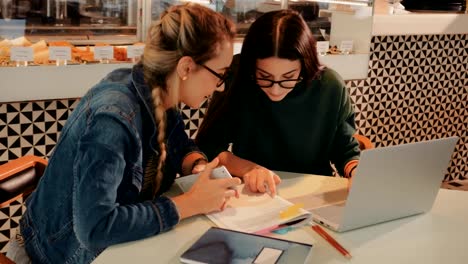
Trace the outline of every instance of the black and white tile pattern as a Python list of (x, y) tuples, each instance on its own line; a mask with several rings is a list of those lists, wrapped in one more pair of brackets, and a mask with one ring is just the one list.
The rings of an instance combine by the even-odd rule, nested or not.
[(468, 171), (468, 35), (411, 35), (407, 36), (375, 36), (372, 40), (368, 79), (363, 80), (349, 81), (347, 85), (356, 109), (356, 124), (360, 134), (368, 136), (377, 147), (420, 141), (451, 136), (456, 136), (460, 137), (451, 161), (446, 179), (451, 180), (467, 177)]
[(79, 99), (67, 99), (63, 100), (41, 101), (0, 104), (0, 163), (15, 159), (25, 155), (34, 155), (44, 157), (48, 157), (55, 145), (60, 134), (62, 128)]
[[(468, 175), (468, 34), (455, 35), (375, 36), (372, 40), (368, 79), (356, 80), (346, 82), (356, 109), (356, 122), (359, 133), (368, 136), (377, 147), (413, 142), (456, 135), (460, 137), (445, 179), (464, 183)], [(0, 104), (0, 164), (24, 155), (31, 154), (43, 157), (49, 157), (64, 124), (79, 99), (55, 100)], [(12, 234), (24, 209), (21, 200), (6, 208), (0, 208), (0, 252), (5, 252), (5, 247)], [(191, 137), (195, 136), (206, 110), (206, 104), (200, 109), (191, 109), (184, 105), (180, 106), (184, 119), (186, 131)]]

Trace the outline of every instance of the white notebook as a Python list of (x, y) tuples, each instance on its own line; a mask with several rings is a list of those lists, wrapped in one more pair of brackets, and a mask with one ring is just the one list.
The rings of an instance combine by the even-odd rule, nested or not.
[[(256, 233), (260, 234), (267, 233), (274, 230), (289, 227), (297, 227), (308, 223), (311, 219), (311, 213), (301, 208), (294, 210), (288, 210), (294, 204), (277, 195), (273, 199), (268, 193), (253, 193), (243, 184), (236, 187), (240, 197), (237, 199), (234, 197), (230, 199), (224, 211), (207, 214), (208, 218), (220, 227), (250, 233)], [(187, 192), (191, 187), (198, 177), (197, 173), (192, 175), (181, 177), (176, 179), (176, 184), (180, 187), (183, 192)], [(291, 213), (285, 215), (281, 213), (286, 210), (291, 211)]]

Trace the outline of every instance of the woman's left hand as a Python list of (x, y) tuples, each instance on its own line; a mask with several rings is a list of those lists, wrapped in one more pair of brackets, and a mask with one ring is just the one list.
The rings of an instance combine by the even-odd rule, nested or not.
[(205, 170), (206, 166), (206, 162), (204, 163), (197, 164), (197, 165), (193, 167), (192, 172), (193, 174), (200, 173)]

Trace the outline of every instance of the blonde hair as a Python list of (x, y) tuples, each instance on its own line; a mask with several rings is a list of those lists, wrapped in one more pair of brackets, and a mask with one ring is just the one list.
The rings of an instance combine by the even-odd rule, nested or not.
[(150, 26), (142, 61), (145, 81), (152, 90), (154, 113), (157, 124), (158, 134), (157, 139), (160, 150), (160, 155), (158, 164), (154, 189), (154, 195), (160, 188), (163, 175), (162, 170), (166, 156), (165, 133), (166, 119), (163, 98), (179, 103), (178, 87), (180, 82), (179, 78), (174, 78), (174, 82), (168, 87), (167, 83), (168, 77), (176, 68), (179, 60), (184, 56), (190, 56), (198, 64), (202, 64), (216, 56), (221, 42), (231, 40), (235, 37), (235, 28), (233, 23), (220, 14), (206, 7), (196, 4), (189, 3), (170, 7), (162, 14), (160, 19)]

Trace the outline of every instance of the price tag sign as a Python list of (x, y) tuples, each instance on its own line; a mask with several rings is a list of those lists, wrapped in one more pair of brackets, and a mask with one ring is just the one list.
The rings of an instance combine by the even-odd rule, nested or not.
[(12, 47), (11, 50), (11, 56), (10, 60), (12, 61), (25, 62), (32, 61), (34, 60), (33, 53), (33, 49), (30, 47)]
[(133, 45), (131, 46), (127, 46), (127, 58), (132, 59), (140, 58), (144, 51), (145, 45)]
[(94, 47), (94, 59), (99, 60), (110, 60), (114, 59), (114, 55), (113, 48), (112, 46), (97, 46), (99, 47)]
[(343, 54), (348, 54), (352, 52), (353, 48), (353, 40), (348, 40), (346, 41), (341, 41), (340, 48), (340, 49)]
[(323, 56), (326, 55), (329, 49), (329, 41), (318, 41), (317, 44), (317, 52), (318, 54)]
[(52, 46), (50, 47), (49, 48), (49, 59), (52, 60), (59, 61), (57, 60), (67, 61), (71, 60), (71, 47), (65, 47), (59, 46), (61, 47), (56, 46)]

